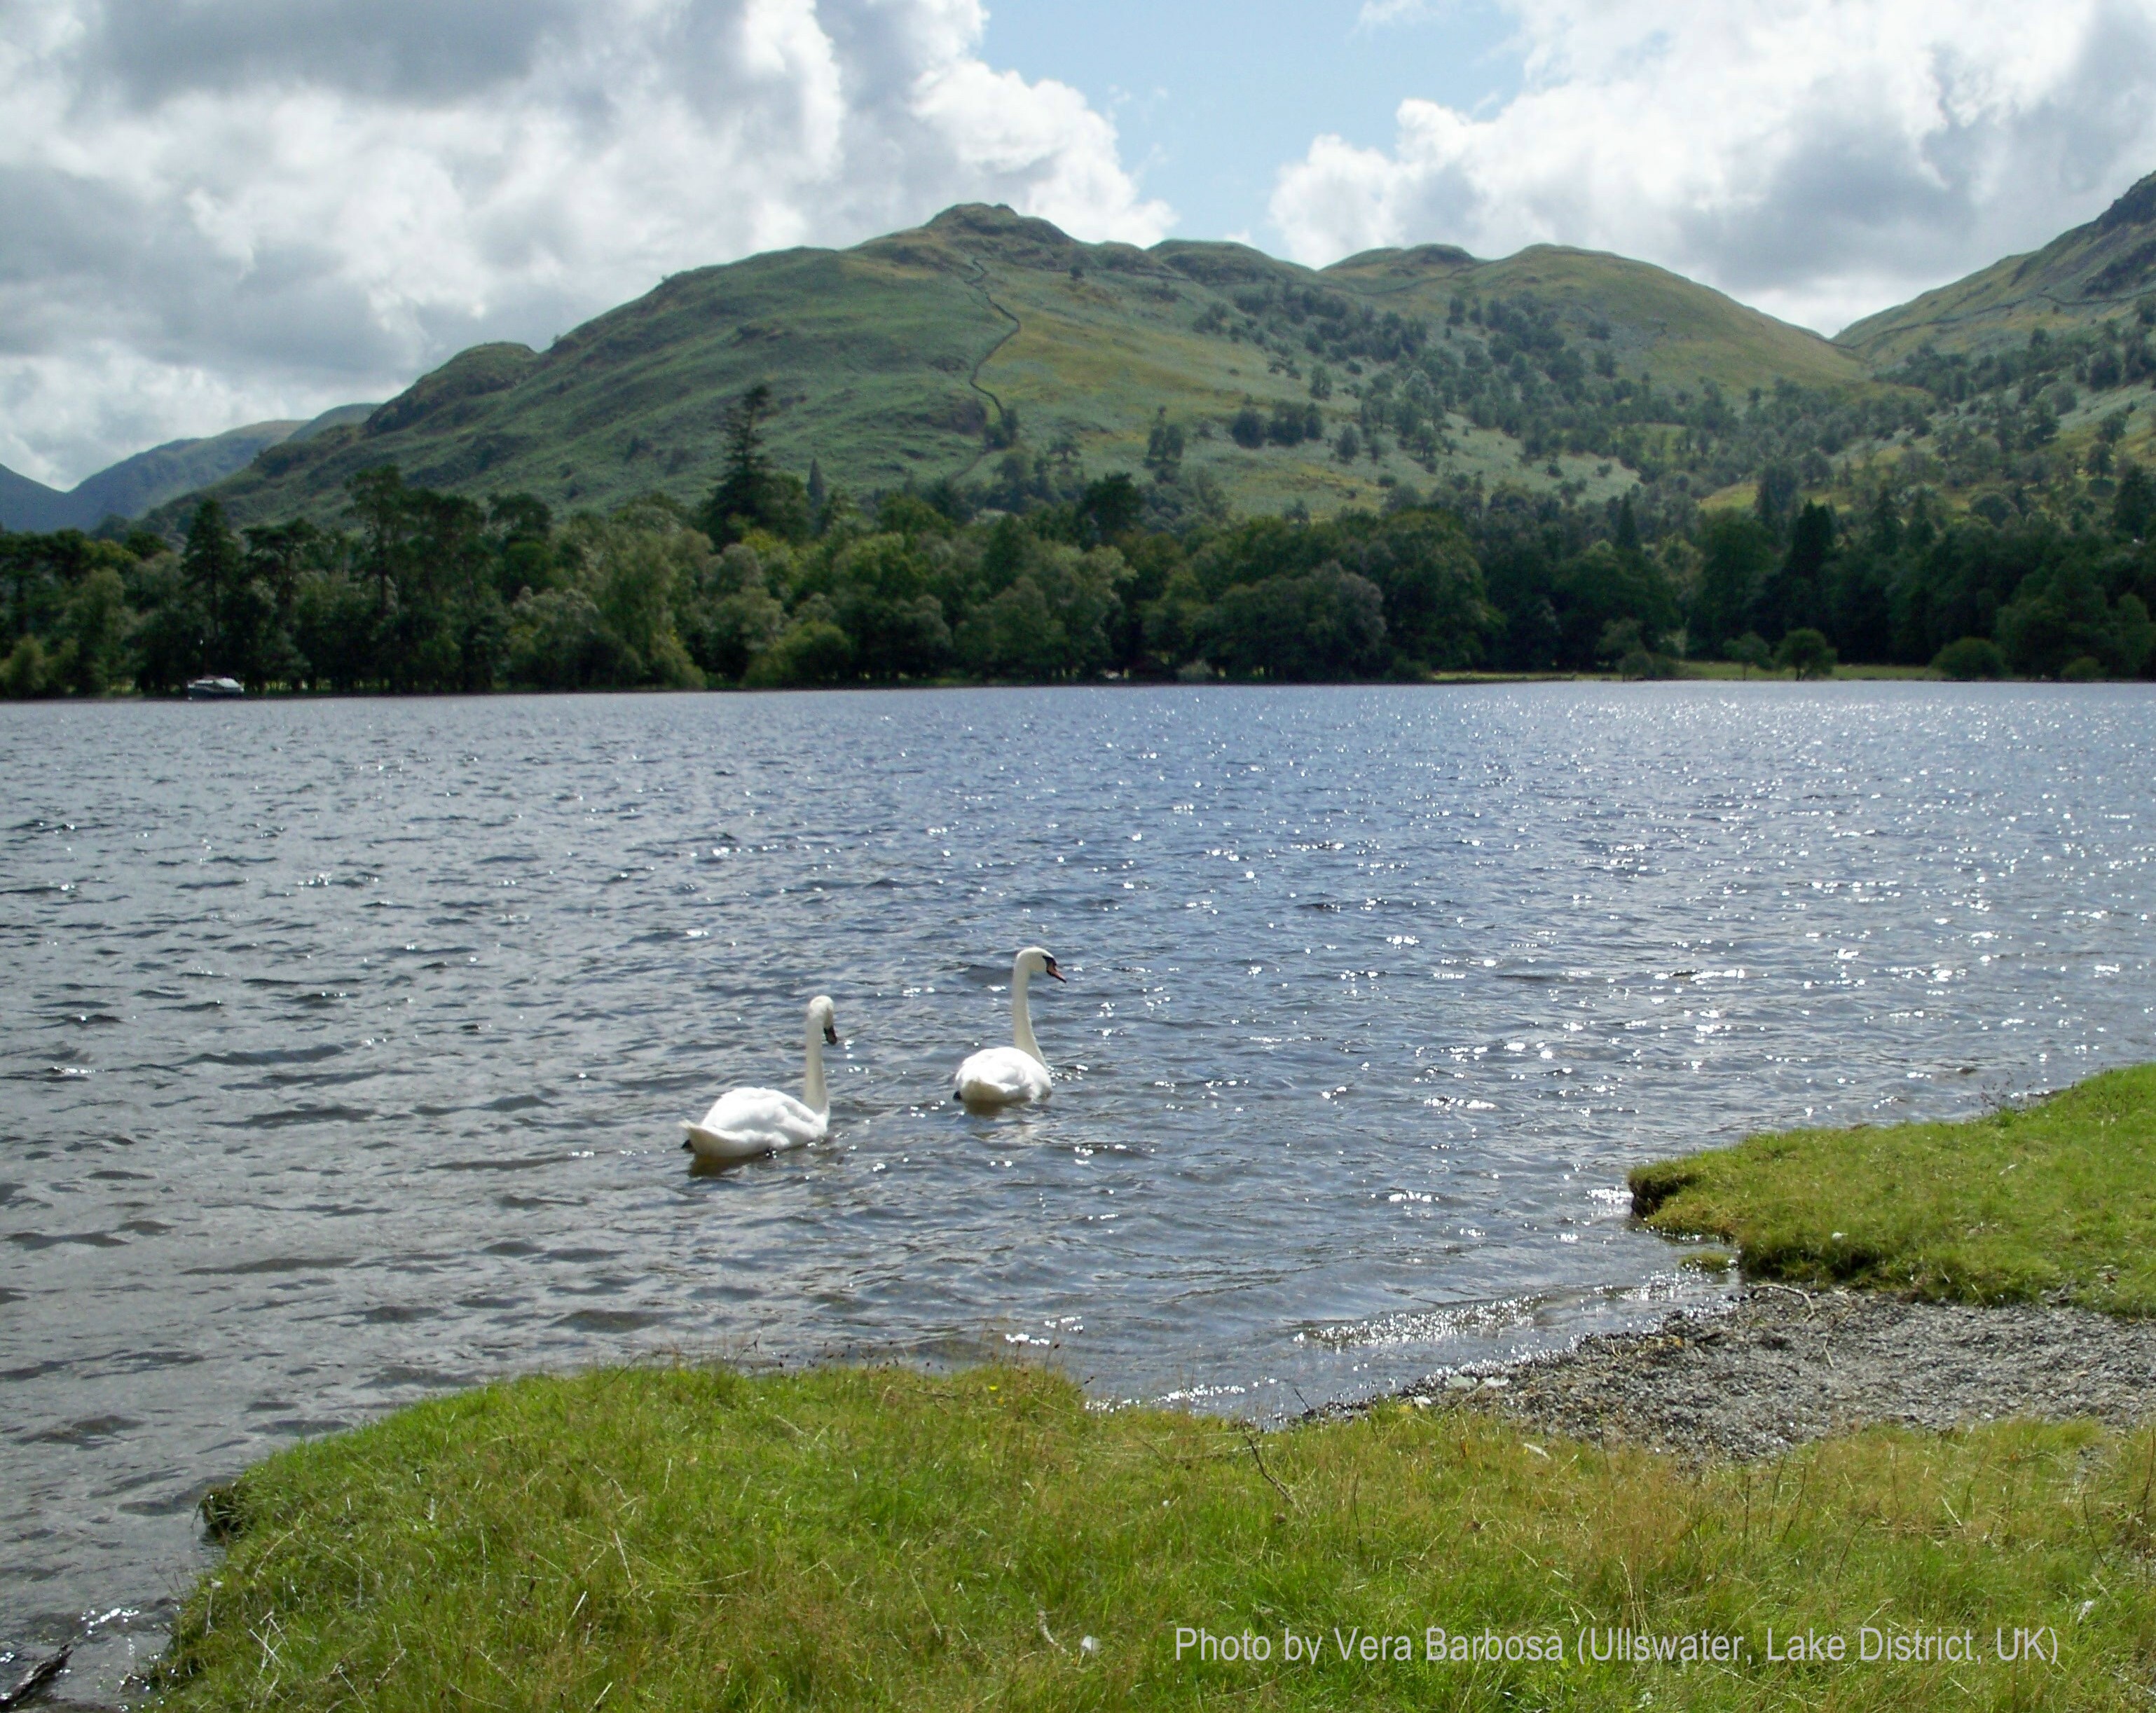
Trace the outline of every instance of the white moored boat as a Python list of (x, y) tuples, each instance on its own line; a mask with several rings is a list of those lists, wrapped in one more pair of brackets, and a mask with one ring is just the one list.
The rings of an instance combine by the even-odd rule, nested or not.
[(228, 676), (206, 676), (190, 681), (186, 687), (186, 699), (192, 700), (226, 700), (242, 698), (245, 693), (243, 686), (236, 680)]

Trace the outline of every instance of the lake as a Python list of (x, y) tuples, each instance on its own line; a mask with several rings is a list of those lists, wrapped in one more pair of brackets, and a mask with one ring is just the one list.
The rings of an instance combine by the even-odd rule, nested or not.
[[(1583, 684), (1430, 689), (1132, 689), (0, 707), (0, 941), (6, 957), (0, 1152), (0, 1646), (55, 1640), (101, 1613), (105, 1666), (157, 1633), (204, 1557), (192, 1509), (205, 1487), (277, 1447), (494, 1374), (670, 1352), (768, 1364), (830, 1357), (1051, 1361), (1101, 1400), (1173, 1399), (1266, 1418), (1634, 1324), (1717, 1290), (1626, 1221), (1628, 1166), (1766, 1126), (1957, 1114), (2150, 1054), (2155, 700), (2148, 687)], [(829, 1143), (716, 1175), (692, 1172), (679, 1125), (737, 1081), (798, 1088), (804, 1003), (822, 991), (838, 1008)], [(1034, 1022), (1060, 1083), (1045, 1107), (984, 1119), (949, 1098), (957, 1059), (1008, 1035), (1010, 955), (1034, 941), (1058, 956), (1070, 984), (1034, 983)]]

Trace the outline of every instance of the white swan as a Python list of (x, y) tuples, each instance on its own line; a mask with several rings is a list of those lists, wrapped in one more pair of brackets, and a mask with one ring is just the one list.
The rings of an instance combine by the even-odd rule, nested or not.
[(955, 1097), (970, 1105), (995, 1106), (1045, 1098), (1051, 1090), (1050, 1077), (1038, 1046), (1030, 1022), (1027, 991), (1030, 977), (1037, 972), (1065, 981), (1055, 958), (1040, 947), (1029, 947), (1017, 953), (1013, 969), (1012, 1000), (1014, 1046), (983, 1049), (964, 1059), (956, 1074)]
[(701, 1121), (683, 1125), (687, 1135), (683, 1146), (706, 1162), (733, 1162), (794, 1149), (823, 1139), (829, 1129), (829, 1100), (822, 1061), (823, 1046), (838, 1044), (833, 1003), (828, 997), (818, 996), (807, 1006), (806, 1059), (801, 1100), (779, 1091), (760, 1088), (735, 1088), (717, 1099)]

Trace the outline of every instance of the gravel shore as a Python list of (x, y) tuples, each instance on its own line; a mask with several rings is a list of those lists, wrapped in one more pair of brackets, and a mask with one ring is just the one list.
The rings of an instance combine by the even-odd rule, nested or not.
[(1753, 1286), (1727, 1310), (1678, 1314), (1650, 1333), (1589, 1336), (1572, 1350), (1491, 1374), (1437, 1376), (1408, 1393), (1491, 1408), (1531, 1425), (1594, 1442), (1629, 1443), (1693, 1456), (1763, 1457), (1832, 1433), (1887, 1422), (1937, 1430), (2010, 1416), (2091, 1417), (2122, 1427), (2156, 1417), (2156, 1321), (2126, 1320), (2068, 1307), (1977, 1307), (1910, 1302), (1872, 1294)]

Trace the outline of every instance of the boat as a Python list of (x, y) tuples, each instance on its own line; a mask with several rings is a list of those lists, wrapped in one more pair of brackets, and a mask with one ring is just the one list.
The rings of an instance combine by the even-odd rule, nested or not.
[(245, 693), (240, 683), (228, 676), (205, 676), (190, 681), (186, 687), (186, 699), (192, 700), (228, 700), (243, 698)]

